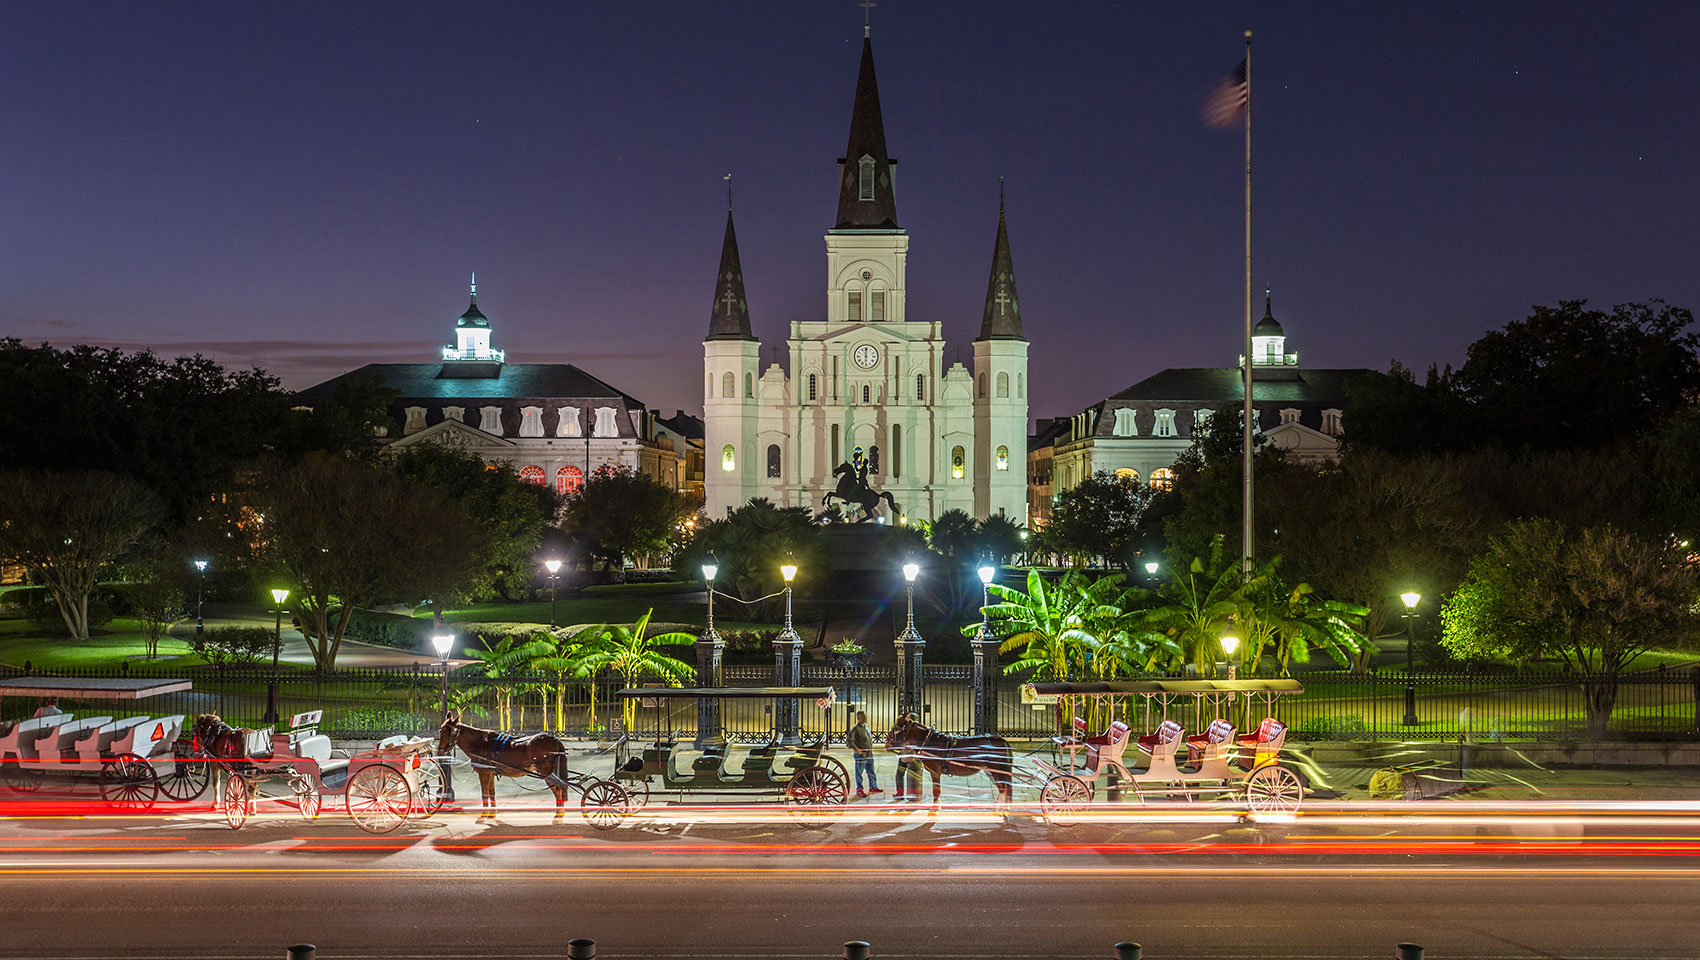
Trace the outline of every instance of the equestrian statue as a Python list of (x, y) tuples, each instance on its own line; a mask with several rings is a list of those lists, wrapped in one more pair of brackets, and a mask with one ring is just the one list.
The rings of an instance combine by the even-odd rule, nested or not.
[(882, 499), (887, 505), (891, 515), (890, 519), (894, 520), (901, 514), (898, 505), (890, 493), (885, 491), (875, 492), (869, 484), (868, 474), (879, 470), (879, 448), (875, 446), (870, 448), (869, 456), (864, 458), (859, 449), (853, 455), (852, 460), (838, 465), (833, 471), (833, 475), (838, 478), (836, 489), (823, 495), (822, 506), (827, 506), (834, 498), (849, 506), (860, 507), (861, 515), (856, 522), (865, 523), (875, 519), (875, 510)]

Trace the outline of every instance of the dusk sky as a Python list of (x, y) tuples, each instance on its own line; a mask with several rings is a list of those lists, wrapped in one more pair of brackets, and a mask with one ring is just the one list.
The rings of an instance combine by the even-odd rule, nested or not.
[[(191, 4), (8, 3), (0, 14), (8, 54), (0, 64), (0, 336), (205, 353), (229, 364), (262, 366), (299, 388), (370, 361), (429, 362), (466, 305), (467, 273), (478, 271), (481, 304), (511, 362), (575, 362), (656, 408), (701, 411), (701, 362), (730, 174), (752, 318), (767, 361), (790, 321), (825, 313), (824, 233), (835, 215), (835, 160), (845, 148), (864, 14), (852, 0), (807, 3)], [(1585, 297), (1600, 305), (1656, 297), (1700, 307), (1700, 74), (1694, 63), (1700, 4), (1050, 4), (878, 0), (872, 32), (890, 153), (900, 160), (898, 216), (910, 235), (909, 318), (940, 321), (964, 360), (978, 327), (996, 225), (998, 177), (1006, 177), (1010, 234), (1031, 355), (1033, 416), (1066, 415), (1167, 366), (1231, 366), (1239, 350), (1242, 270), (1241, 134), (1204, 128), (1200, 104), (1243, 55), (1242, 29), (1254, 29), (1255, 286), (1272, 285), (1276, 313), (1305, 366), (1459, 363), (1469, 342), (1540, 304)]]

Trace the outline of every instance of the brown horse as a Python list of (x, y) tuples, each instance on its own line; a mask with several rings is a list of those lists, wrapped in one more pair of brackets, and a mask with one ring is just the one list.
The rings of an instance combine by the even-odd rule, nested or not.
[(931, 775), (933, 802), (936, 807), (940, 803), (941, 775), (970, 777), (983, 772), (989, 776), (997, 790), (999, 809), (1006, 807), (1013, 799), (1013, 757), (1007, 741), (994, 736), (954, 737), (942, 734), (918, 722), (912, 714), (900, 716), (886, 739), (885, 748), (920, 762)]
[(520, 736), (482, 729), (461, 723), (457, 714), (446, 717), (440, 729), (438, 755), (447, 758), (457, 745), (473, 763), (480, 779), (481, 793), (480, 821), (495, 818), (495, 778), (497, 774), (513, 778), (532, 776), (541, 778), (549, 785), (556, 799), (555, 823), (564, 820), (564, 807), (568, 797), (566, 753), (563, 744), (551, 734), (542, 733)]
[(195, 717), (191, 732), (194, 746), (215, 759), (230, 760), (246, 759), (247, 737), (251, 730), (244, 728), (233, 728), (215, 714), (202, 714)]

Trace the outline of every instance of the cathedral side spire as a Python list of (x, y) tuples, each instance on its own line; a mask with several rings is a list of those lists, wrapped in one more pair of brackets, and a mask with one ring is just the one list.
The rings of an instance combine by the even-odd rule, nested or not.
[(981, 331), (977, 340), (1025, 340), (1021, 317), (1004, 210), (1002, 182), (1000, 178), (1000, 210), (992, 264), (983, 314)]
[(863, 46), (847, 147), (844, 157), (840, 161), (840, 191), (835, 229), (898, 229), (895, 201), (894, 163), (888, 156), (870, 39), (865, 36)]
[(727, 218), (721, 258), (715, 286), (715, 292), (707, 340), (756, 340), (752, 332), (732, 214), (729, 207)]

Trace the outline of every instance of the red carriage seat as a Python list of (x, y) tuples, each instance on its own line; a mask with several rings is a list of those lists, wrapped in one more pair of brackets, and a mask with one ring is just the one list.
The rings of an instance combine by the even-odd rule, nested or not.
[(1118, 720), (1113, 722), (1102, 737), (1088, 738), (1088, 768), (1094, 771), (1098, 770), (1102, 761), (1106, 759), (1120, 765), (1131, 731), (1130, 725)]
[(1168, 747), (1171, 754), (1178, 741), (1182, 738), (1184, 731), (1180, 724), (1174, 721), (1164, 720), (1154, 733), (1139, 738), (1136, 742), (1141, 752), (1148, 754), (1154, 753), (1158, 747)]
[(1223, 719), (1216, 719), (1207, 728), (1203, 734), (1187, 738), (1188, 759), (1190, 763), (1197, 764), (1207, 748), (1212, 745), (1225, 744), (1234, 739), (1235, 729), (1231, 723)]
[(1249, 763), (1261, 763), (1278, 755), (1283, 745), (1287, 731), (1287, 725), (1271, 717), (1263, 719), (1254, 735), (1238, 737), (1235, 744), (1239, 749), (1239, 760), (1242, 765)]

